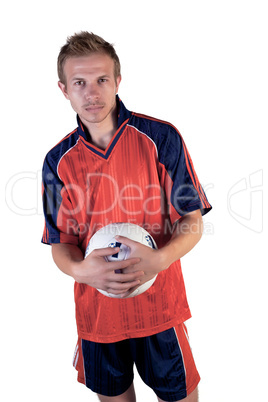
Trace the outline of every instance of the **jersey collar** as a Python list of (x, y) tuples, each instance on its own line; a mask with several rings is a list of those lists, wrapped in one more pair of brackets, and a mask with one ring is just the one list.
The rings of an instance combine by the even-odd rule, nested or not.
[[(117, 94), (116, 96), (117, 108), (118, 112), (118, 116), (117, 131), (122, 125), (122, 124), (130, 118), (132, 114), (125, 106)], [(87, 142), (89, 138), (89, 133), (87, 129), (81, 121), (79, 117), (79, 115), (77, 115), (78, 130), (78, 134), (83, 137)]]
[(108, 160), (115, 146), (125, 129), (132, 114), (132, 112), (128, 111), (125, 107), (123, 103), (117, 95), (116, 98), (118, 114), (118, 120), (117, 129), (108, 147), (104, 150), (99, 149), (90, 143), (89, 138), (90, 135), (87, 129), (83, 124), (80, 119), (78, 115), (77, 116), (78, 126), (77, 130), (80, 137), (85, 145), (89, 150), (103, 159)]

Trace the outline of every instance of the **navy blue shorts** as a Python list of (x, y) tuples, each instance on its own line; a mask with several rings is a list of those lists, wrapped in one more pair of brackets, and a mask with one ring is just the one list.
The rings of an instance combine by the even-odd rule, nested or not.
[(138, 372), (145, 384), (152, 388), (158, 397), (165, 401), (176, 401), (187, 397), (197, 386), (200, 380), (194, 361), (188, 339), (187, 331), (184, 324), (181, 324), (176, 327), (154, 335), (146, 337), (129, 339), (109, 344), (101, 343), (97, 343), (85, 340), (79, 339), (76, 348), (74, 356), (74, 365), (78, 372), (78, 381), (83, 383), (95, 393), (107, 396), (117, 396), (125, 392), (131, 385), (133, 381), (133, 366), (136, 365)]

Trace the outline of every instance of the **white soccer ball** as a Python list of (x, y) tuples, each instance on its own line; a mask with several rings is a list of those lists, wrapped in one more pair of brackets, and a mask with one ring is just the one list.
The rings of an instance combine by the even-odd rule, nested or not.
[[(91, 238), (88, 244), (85, 254), (85, 258), (95, 249), (110, 247), (120, 247), (119, 252), (110, 256), (104, 257), (108, 261), (120, 261), (124, 260), (128, 258), (130, 253), (130, 248), (127, 246), (119, 242), (115, 238), (115, 236), (120, 235), (141, 243), (147, 246), (152, 248), (157, 249), (157, 245), (152, 237), (146, 230), (139, 226), (131, 223), (112, 223), (102, 228), (95, 233)], [(157, 276), (157, 274), (155, 277), (138, 287), (135, 291), (131, 293), (128, 297), (133, 297), (143, 293), (153, 284)], [(103, 295), (114, 298), (120, 298), (120, 295), (116, 295), (111, 293), (105, 292), (104, 290), (98, 289)], [(121, 270), (116, 270), (117, 273), (121, 272)]]

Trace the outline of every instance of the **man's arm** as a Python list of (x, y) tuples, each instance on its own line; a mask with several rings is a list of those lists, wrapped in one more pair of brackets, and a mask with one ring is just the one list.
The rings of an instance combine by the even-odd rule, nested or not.
[[(84, 283), (90, 286), (107, 291), (109, 293), (119, 294), (124, 297), (133, 291), (139, 285), (146, 282), (151, 279), (160, 272), (168, 268), (171, 264), (185, 255), (196, 245), (202, 236), (203, 224), (200, 209), (189, 213), (182, 217), (177, 223), (171, 239), (165, 246), (160, 249), (155, 250), (122, 236), (117, 237), (120, 242), (130, 247), (131, 251), (129, 259), (117, 262), (107, 262), (103, 257), (116, 253), (120, 249), (114, 248), (95, 249), (85, 260), (80, 249), (76, 246), (68, 244), (52, 244), (52, 253), (54, 261), (61, 271), (72, 277), (79, 283)], [(119, 274), (114, 272), (117, 269), (123, 269), (123, 273)]]
[(165, 269), (169, 267), (172, 263), (181, 258), (194, 248), (201, 238), (203, 231), (203, 221), (200, 209), (187, 214), (177, 221), (171, 240), (160, 250), (162, 250), (163, 258)]
[(124, 244), (130, 247), (131, 250), (130, 257), (140, 257), (140, 262), (133, 267), (129, 267), (124, 270), (124, 272), (133, 272), (133, 269), (138, 269), (144, 272), (144, 276), (141, 280), (141, 284), (151, 279), (160, 272), (168, 268), (171, 264), (185, 255), (198, 243), (202, 236), (203, 226), (202, 216), (200, 209), (187, 214), (177, 221), (173, 234), (169, 242), (164, 247), (156, 250), (124, 237), (118, 236), (117, 239)]
[[(114, 253), (119, 251), (119, 248), (109, 248), (97, 249), (93, 251), (84, 259), (83, 254), (77, 246), (69, 244), (52, 244), (52, 255), (55, 263), (62, 272), (74, 278), (75, 281), (86, 284), (95, 288), (101, 289), (107, 292), (124, 296), (128, 290), (140, 284), (140, 280), (144, 273), (139, 270), (133, 268), (140, 260), (139, 258), (132, 258), (127, 260), (116, 262), (107, 262), (104, 258), (104, 256), (113, 255)], [(132, 267), (131, 273), (123, 274), (114, 273), (116, 269), (123, 269)]]

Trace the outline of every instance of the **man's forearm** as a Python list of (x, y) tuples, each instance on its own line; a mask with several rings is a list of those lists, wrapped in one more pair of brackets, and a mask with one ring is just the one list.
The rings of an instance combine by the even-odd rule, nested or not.
[(80, 262), (84, 259), (82, 251), (77, 246), (69, 244), (65, 244), (59, 243), (61, 244), (53, 244), (52, 247), (52, 253), (53, 259), (55, 263), (62, 272), (74, 278), (74, 280), (76, 275), (75, 272), (75, 264)]
[(56, 244), (52, 246), (52, 253), (54, 261), (60, 270), (64, 273), (72, 277), (76, 282), (88, 285), (98, 289), (102, 289), (110, 293), (118, 294), (123, 296), (128, 293), (130, 289), (140, 284), (140, 280), (143, 276), (144, 272), (140, 270), (136, 270), (135, 272), (126, 274), (118, 274), (114, 272), (118, 269), (123, 269), (136, 264), (140, 261), (138, 258), (134, 258), (121, 261), (110, 262), (106, 261), (105, 256), (113, 255), (120, 248), (111, 248), (111, 247), (93, 250), (85, 259), (80, 249), (76, 246), (68, 244)]
[(202, 236), (203, 229), (203, 225), (202, 216), (200, 210), (197, 210), (186, 215), (179, 220), (176, 225), (171, 240), (161, 249), (164, 254), (165, 264), (166, 268), (189, 252), (198, 243)]
[[(157, 263), (159, 266), (159, 272), (162, 270), (167, 269), (172, 263), (181, 258), (191, 250), (198, 243), (202, 236), (203, 226), (202, 218), (200, 210), (197, 210), (186, 215), (179, 220), (176, 225), (171, 239), (165, 246), (158, 250)], [(77, 246), (68, 244), (54, 244), (52, 247), (52, 253), (54, 261), (60, 270), (66, 274), (72, 277), (77, 281), (81, 282), (81, 274), (83, 274), (83, 268), (81, 263), (84, 259), (83, 253)], [(136, 267), (140, 270), (139, 266)], [(99, 261), (102, 262), (103, 259)]]

